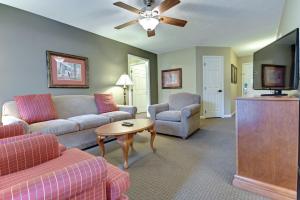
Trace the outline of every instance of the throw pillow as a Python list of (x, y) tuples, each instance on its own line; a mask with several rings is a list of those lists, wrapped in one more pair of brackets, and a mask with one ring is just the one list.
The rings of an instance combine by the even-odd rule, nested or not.
[(56, 109), (52, 100), (51, 94), (39, 94), (35, 95), (16, 96), (15, 99), (18, 111), (21, 118), (25, 121), (30, 124), (38, 122), (46, 121), (56, 119), (57, 117)]
[(117, 111), (119, 110), (116, 103), (115, 102), (113, 97), (112, 94), (94, 94), (95, 98), (95, 100), (97, 107), (99, 113), (105, 113), (110, 112)]

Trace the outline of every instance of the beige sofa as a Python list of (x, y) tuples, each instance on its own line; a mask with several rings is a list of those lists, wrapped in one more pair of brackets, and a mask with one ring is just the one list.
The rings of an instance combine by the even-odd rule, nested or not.
[(58, 116), (58, 119), (47, 121), (29, 124), (22, 120), (19, 116), (15, 101), (11, 101), (4, 103), (2, 110), (2, 124), (22, 123), (27, 130), (28, 133), (34, 132), (38, 132), (54, 134), (58, 136), (60, 142), (68, 147), (75, 147), (83, 149), (96, 145), (96, 137), (94, 129), (102, 125), (116, 121), (134, 118), (137, 110), (136, 107), (130, 106), (119, 106), (119, 111), (110, 112), (108, 113), (98, 114), (97, 108), (95, 103), (94, 96), (84, 95), (66, 95), (62, 96), (52, 96)]

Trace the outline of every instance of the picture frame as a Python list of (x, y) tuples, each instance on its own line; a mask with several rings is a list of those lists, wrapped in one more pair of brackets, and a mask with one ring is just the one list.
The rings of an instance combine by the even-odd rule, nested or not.
[(177, 68), (173, 69), (163, 70), (161, 71), (162, 89), (178, 89), (182, 88), (182, 68)]
[(48, 87), (51, 88), (89, 88), (89, 76), (88, 78), (89, 73), (88, 58), (86, 57), (79, 56), (62, 53), (51, 51), (46, 51), (47, 60), (48, 74)]
[(285, 86), (285, 76), (286, 66), (282, 65), (264, 64), (262, 66), (262, 87), (267, 88), (272, 88), (276, 87), (281, 88)]
[(231, 64), (231, 83), (233, 84), (237, 84), (237, 72), (238, 74), (237, 67), (233, 64)]

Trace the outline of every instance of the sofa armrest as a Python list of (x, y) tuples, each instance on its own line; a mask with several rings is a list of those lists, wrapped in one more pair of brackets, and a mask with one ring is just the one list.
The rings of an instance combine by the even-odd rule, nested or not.
[(22, 135), (24, 135), (26, 132), (22, 124), (18, 123), (14, 124), (12, 124), (0, 126), (0, 139), (12, 137)]
[(200, 104), (194, 104), (187, 106), (181, 109), (182, 115), (183, 116), (186, 118), (188, 118), (197, 113), (200, 112)]
[(152, 120), (155, 120), (156, 118), (156, 114), (160, 113), (161, 112), (169, 110), (169, 104), (167, 103), (163, 103), (161, 104), (157, 104), (151, 105), (148, 107), (148, 111)]
[(23, 140), (33, 138), (31, 137), (35, 137), (43, 134), (41, 133), (33, 133), (31, 134), (26, 134), (12, 137), (4, 138), (5, 139), (0, 139), (0, 145), (3, 144), (7, 144), (12, 143)]
[(49, 134), (45, 135), (38, 135), (34, 137), (5, 144), (0, 144), (0, 176), (13, 173), (22, 170), (30, 168), (36, 166), (53, 159), (59, 157), (61, 153), (60, 150), (58, 141), (56, 136)]
[(26, 133), (29, 133), (29, 124), (23, 120), (19, 118), (12, 116), (2, 116), (2, 121), (3, 125), (18, 124), (18, 123), (22, 124)]
[(134, 119), (137, 112), (137, 107), (133, 106), (123, 105), (118, 105), (119, 110), (122, 111), (127, 112), (131, 114)]
[[(0, 196), (4, 199), (13, 199), (16, 197), (22, 196), (22, 199), (72, 199), (94, 188), (94, 192), (90, 193), (90, 195), (96, 195), (94, 196), (88, 196), (92, 199), (100, 198), (100, 196), (106, 199), (105, 181), (106, 180), (107, 172), (106, 161), (102, 158), (97, 157), (88, 159), (65, 167), (59, 170), (25, 181), (13, 186), (0, 191)], [(81, 199), (80, 197), (77, 199)]]

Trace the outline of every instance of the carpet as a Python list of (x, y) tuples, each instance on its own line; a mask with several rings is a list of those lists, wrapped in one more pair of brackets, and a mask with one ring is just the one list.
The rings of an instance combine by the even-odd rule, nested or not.
[[(154, 145), (157, 149), (156, 153), (152, 153), (149, 144), (150, 134), (146, 132), (140, 133), (135, 137), (134, 150), (130, 152), (129, 159), (129, 167), (128, 172), (130, 173), (131, 185), (128, 195), (131, 200), (263, 200), (267, 199), (252, 193), (236, 188), (231, 185), (235, 171), (235, 125), (234, 118), (228, 119), (211, 119), (201, 120), (201, 129), (186, 140), (174, 137), (162, 135), (158, 135), (155, 140)], [(106, 158), (109, 162), (122, 168), (122, 152), (119, 146), (116, 142), (111, 142), (106, 145)], [(86, 151), (99, 156), (98, 148), (93, 148)]]

